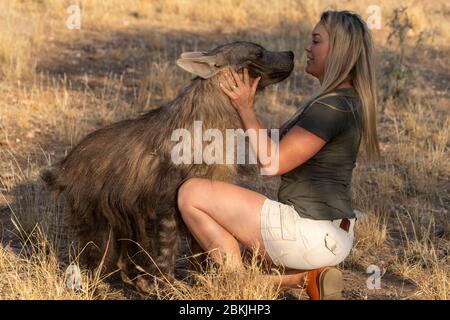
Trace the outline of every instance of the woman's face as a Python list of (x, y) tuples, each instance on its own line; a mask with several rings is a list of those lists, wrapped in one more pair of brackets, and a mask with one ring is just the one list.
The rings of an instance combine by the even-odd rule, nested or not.
[(324, 73), (326, 59), (328, 54), (329, 46), (329, 37), (327, 32), (324, 26), (319, 22), (314, 28), (308, 43), (305, 49), (307, 53), (307, 64), (305, 70), (306, 72), (319, 79), (320, 82), (322, 82)]

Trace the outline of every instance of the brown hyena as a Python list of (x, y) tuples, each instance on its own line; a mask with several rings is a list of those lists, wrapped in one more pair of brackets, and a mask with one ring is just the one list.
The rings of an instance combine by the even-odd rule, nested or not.
[[(186, 232), (177, 207), (177, 190), (183, 181), (191, 177), (202, 177), (232, 182), (242, 166), (237, 164), (174, 164), (170, 154), (178, 142), (171, 139), (172, 133), (177, 129), (186, 129), (193, 134), (194, 120), (201, 121), (203, 130), (211, 128), (218, 129), (226, 136), (225, 130), (242, 128), (243, 124), (229, 99), (218, 86), (219, 81), (224, 80), (222, 71), (229, 67), (241, 72), (243, 67), (248, 67), (251, 78), (262, 77), (258, 86), (258, 90), (287, 78), (292, 71), (294, 54), (290, 51), (276, 52), (265, 50), (262, 46), (248, 42), (235, 42), (220, 46), (208, 52), (184, 52), (177, 61), (178, 66), (197, 76), (173, 101), (133, 119), (120, 121), (90, 133), (75, 146), (65, 158), (41, 174), (43, 180), (57, 196), (64, 191), (65, 197), (65, 213), (69, 224), (74, 230), (81, 247), (85, 248), (82, 254), (82, 260), (89, 268), (96, 268), (103, 257), (107, 270), (120, 269), (123, 280), (144, 291), (150, 290), (148, 279), (149, 275), (164, 276), (169, 279), (173, 276), (181, 232)], [(141, 276), (144, 269), (146, 276)]]

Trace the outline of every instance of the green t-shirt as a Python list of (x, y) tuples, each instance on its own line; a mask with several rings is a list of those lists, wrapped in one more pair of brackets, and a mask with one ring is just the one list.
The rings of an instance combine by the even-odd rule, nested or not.
[(344, 218), (355, 218), (351, 201), (351, 186), (352, 172), (354, 168), (360, 140), (360, 101), (354, 88), (338, 88), (333, 91), (340, 95), (321, 98), (306, 109), (300, 116), (295, 124), (324, 139), (327, 143), (311, 158), (306, 162), (281, 176), (281, 184), (278, 193), (278, 201), (293, 206), (302, 217), (318, 220), (334, 220)]

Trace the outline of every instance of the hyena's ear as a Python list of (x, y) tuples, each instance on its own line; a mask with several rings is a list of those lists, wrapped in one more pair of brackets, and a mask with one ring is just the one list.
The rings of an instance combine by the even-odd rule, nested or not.
[(207, 79), (213, 76), (218, 72), (220, 68), (217, 64), (217, 55), (209, 55), (205, 52), (186, 52), (181, 54), (180, 58), (176, 62), (178, 66), (187, 71), (191, 73), (201, 77)]

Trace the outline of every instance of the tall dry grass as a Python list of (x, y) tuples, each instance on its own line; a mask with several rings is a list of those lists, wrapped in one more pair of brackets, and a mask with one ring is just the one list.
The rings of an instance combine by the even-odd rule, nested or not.
[[(93, 276), (85, 271), (82, 272), (80, 278), (82, 286), (77, 290), (69, 290), (67, 286), (68, 276), (61, 263), (57, 248), (53, 243), (48, 240), (46, 235), (42, 232), (38, 225), (29, 233), (25, 233), (19, 222), (15, 221), (15, 226), (21, 241), (21, 250), (18, 252), (7, 246), (0, 246), (0, 285), (1, 299), (40, 300), (48, 299), (65, 300), (87, 300), (113, 298), (117, 297), (117, 293), (113, 290), (103, 288), (103, 278), (99, 273)], [(76, 263), (77, 260), (75, 256), (72, 260)]]

